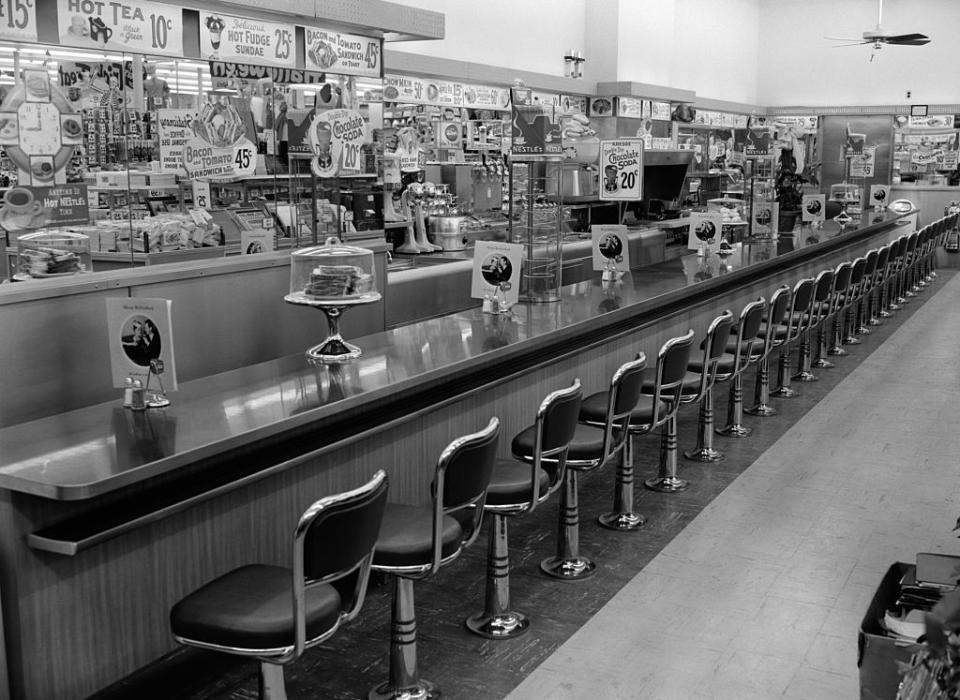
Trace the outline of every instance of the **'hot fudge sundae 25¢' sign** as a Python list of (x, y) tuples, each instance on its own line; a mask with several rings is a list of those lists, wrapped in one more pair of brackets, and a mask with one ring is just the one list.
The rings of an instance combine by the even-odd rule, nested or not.
[(295, 66), (295, 29), (294, 25), (231, 16), (219, 13), (200, 12), (200, 49), (202, 57), (214, 60), (235, 61), (245, 63), (284, 66)]

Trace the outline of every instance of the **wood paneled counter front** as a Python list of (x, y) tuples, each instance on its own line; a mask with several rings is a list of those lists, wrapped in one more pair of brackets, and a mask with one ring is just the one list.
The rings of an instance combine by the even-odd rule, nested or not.
[[(233, 567), (252, 562), (287, 564), (290, 533), (303, 507), (322, 495), (361, 484), (379, 467), (389, 471), (392, 501), (420, 504), (426, 497), (438, 453), (454, 437), (475, 430), (497, 414), (508, 437), (530, 422), (543, 395), (579, 376), (588, 392), (605, 388), (614, 369), (642, 349), (651, 358), (664, 340), (693, 328), (701, 334), (711, 318), (727, 307), (736, 313), (745, 302), (902, 235), (895, 215), (883, 212), (841, 231), (829, 221), (823, 230), (740, 245), (729, 258), (687, 256), (631, 272), (619, 284), (603, 285), (597, 279), (564, 287), (560, 303), (520, 305), (500, 317), (484, 314), (477, 308), (350, 340), (364, 349), (361, 359), (339, 366), (313, 367), (299, 354), (184, 383), (166, 410), (137, 413), (121, 408), (120, 399), (0, 429), (0, 589), (12, 698), (84, 698), (173, 649), (167, 626), (168, 609), (180, 596)], [(509, 453), (509, 439), (504, 439), (499, 451)]]

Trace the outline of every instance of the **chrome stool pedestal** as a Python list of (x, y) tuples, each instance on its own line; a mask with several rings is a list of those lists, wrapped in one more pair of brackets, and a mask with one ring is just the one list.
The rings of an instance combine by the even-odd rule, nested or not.
[(676, 417), (675, 410), (664, 426), (661, 439), (660, 460), (660, 469), (657, 477), (645, 481), (645, 486), (649, 489), (663, 493), (674, 493), (686, 490), (689, 486), (689, 482), (677, 476), (677, 446)]
[(531, 622), (524, 614), (511, 610), (509, 580), (509, 556), (507, 516), (495, 512), (490, 514), (490, 533), (488, 543), (488, 564), (486, 574), (485, 601), (484, 611), (468, 618), (465, 622), (466, 627), (477, 635), (491, 639), (510, 639), (521, 635), (528, 631)]
[(743, 393), (742, 384), (742, 374), (738, 374), (732, 381), (728, 396), (728, 421), (725, 426), (714, 430), (717, 434), (728, 437), (744, 438), (749, 436), (752, 432), (752, 428), (743, 425), (743, 406), (742, 397)]
[(646, 517), (634, 511), (634, 479), (632, 435), (627, 435), (622, 458), (617, 467), (614, 496), (613, 511), (599, 516), (597, 520), (600, 525), (607, 529), (621, 531), (632, 531), (640, 529), (647, 521)]
[(724, 454), (713, 446), (714, 424), (713, 391), (712, 386), (701, 399), (699, 411), (697, 441), (695, 449), (684, 451), (684, 457), (689, 460), (702, 463), (711, 463), (723, 461), (725, 458)]
[(561, 497), (559, 534), (556, 555), (542, 561), (540, 567), (543, 572), (551, 577), (566, 580), (580, 580), (595, 574), (596, 565), (589, 559), (579, 554), (578, 471), (568, 465), (564, 477), (563, 492)]

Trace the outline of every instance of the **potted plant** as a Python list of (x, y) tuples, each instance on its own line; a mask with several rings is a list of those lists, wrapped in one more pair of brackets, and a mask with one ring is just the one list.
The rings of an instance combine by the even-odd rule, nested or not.
[(778, 231), (783, 232), (792, 232), (801, 213), (802, 201), (804, 192), (803, 185), (808, 181), (797, 170), (797, 163), (794, 157), (792, 149), (783, 149), (780, 155), (775, 183), (776, 196), (778, 203), (779, 214)]

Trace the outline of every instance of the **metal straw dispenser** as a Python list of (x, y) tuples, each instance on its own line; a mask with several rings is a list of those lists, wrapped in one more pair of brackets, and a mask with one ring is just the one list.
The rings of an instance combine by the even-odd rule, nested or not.
[(556, 176), (548, 177), (551, 161), (541, 159), (528, 162), (513, 162), (509, 170), (509, 207), (510, 241), (524, 246), (524, 256), (521, 274), (520, 301), (541, 303), (560, 301), (562, 257), (562, 238), (560, 180)]

